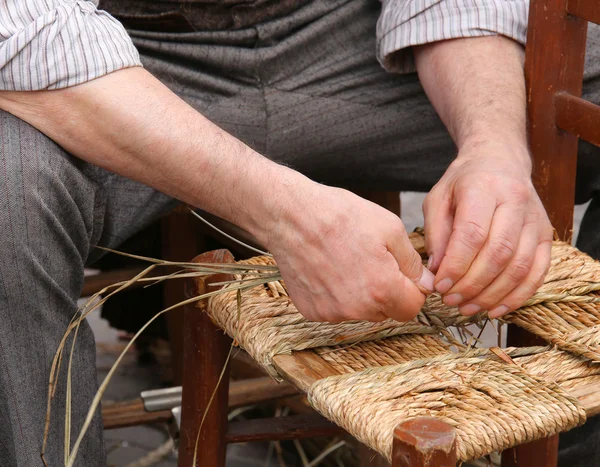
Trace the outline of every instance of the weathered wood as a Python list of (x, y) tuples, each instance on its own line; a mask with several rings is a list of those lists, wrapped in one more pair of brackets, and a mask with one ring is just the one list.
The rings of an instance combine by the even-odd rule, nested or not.
[[(229, 375), (226, 368), (220, 381), (218, 381), (224, 368), (231, 343), (230, 339), (211, 322), (205, 310), (207, 304), (203, 301), (187, 306), (184, 311), (184, 358), (186, 370), (183, 375), (182, 416), (178, 465), (182, 467), (225, 467), (228, 402)], [(196, 257), (194, 261), (219, 263), (233, 262), (233, 256), (226, 250), (216, 250)], [(188, 285), (189, 289), (186, 295), (195, 296), (210, 291), (203, 280), (189, 280)], [(211, 276), (205, 280), (212, 282), (232, 280), (232, 276), (222, 274)], [(204, 417), (204, 421), (199, 437), (198, 445), (202, 447), (197, 453), (197, 464), (193, 465), (194, 452), (199, 428)]]
[(578, 17), (595, 23), (600, 25), (600, 3), (594, 0), (568, 0), (567, 5), (567, 11), (571, 14)]
[(453, 427), (438, 419), (430, 417), (420, 417), (405, 422), (396, 427), (394, 434), (392, 461), (392, 467), (455, 467), (457, 462), (456, 451), (456, 433)]
[(590, 381), (577, 386), (568, 390), (570, 394), (578, 399), (585, 409), (588, 418), (600, 414), (600, 391), (598, 391), (600, 384), (600, 378), (590, 378)]
[(298, 394), (298, 390), (292, 385), (286, 382), (278, 383), (270, 377), (262, 377), (250, 379), (234, 381), (230, 382), (229, 399), (229, 408), (231, 408), (260, 403)]
[(555, 98), (556, 108), (556, 122), (558, 127), (570, 133), (595, 145), (600, 146), (600, 106), (592, 103), (581, 98), (564, 93), (558, 93)]
[(554, 436), (529, 443), (520, 445), (512, 449), (506, 450), (502, 453), (502, 458), (501, 467), (549, 467), (556, 466), (558, 461), (558, 455), (559, 435)]
[(530, 4), (530, 10), (525, 67), (528, 101), (528, 115), (530, 142), (534, 166), (534, 183), (547, 210), (551, 221), (561, 239), (570, 241), (572, 233), (575, 181), (578, 142), (577, 137), (556, 128), (555, 94), (560, 92), (580, 97), (582, 89), (587, 24), (585, 20), (566, 15), (566, 0), (532, 0)]
[(273, 363), (278, 372), (290, 382), (303, 392), (307, 392), (310, 386), (316, 381), (325, 377), (340, 374), (317, 354), (312, 351), (308, 350), (296, 352), (290, 355), (278, 355), (273, 358)]
[[(298, 394), (298, 390), (288, 382), (278, 383), (269, 377), (255, 378), (230, 382), (229, 393), (229, 409), (283, 398)], [(150, 412), (145, 410), (143, 399), (137, 399), (103, 405), (102, 414), (105, 429), (112, 429), (145, 424), (168, 422), (172, 417), (171, 410), (165, 410)]]
[(305, 415), (298, 415), (260, 419), (239, 421), (230, 423), (227, 438), (227, 443), (237, 443), (254, 441), (277, 440), (287, 440), (307, 438), (322, 436), (335, 436), (344, 433), (344, 430), (318, 414), (314, 413)]
[(102, 410), (102, 414), (104, 429), (113, 429), (146, 424), (168, 422), (172, 417), (172, 413), (168, 410), (152, 412), (148, 412), (144, 409), (144, 405), (142, 399), (133, 400), (103, 405)]

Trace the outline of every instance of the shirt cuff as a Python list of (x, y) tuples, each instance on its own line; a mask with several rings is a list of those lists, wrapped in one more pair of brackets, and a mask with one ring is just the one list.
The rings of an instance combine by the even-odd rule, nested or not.
[(528, 1), (522, 0), (383, 0), (382, 10), (377, 26), (377, 57), (384, 68), (390, 72), (403, 73), (415, 72), (416, 68), (410, 47), (450, 39), (496, 35), (503, 35), (525, 44), (527, 31)]
[(22, 0), (8, 1), (9, 14), (0, 16), (0, 90), (28, 91), (65, 88), (86, 82), (122, 68), (141, 65), (139, 54), (122, 25), (106, 12), (98, 10), (92, 1), (80, 0), (47, 0), (43, 2), (34, 2), (34, 10), (20, 6)]

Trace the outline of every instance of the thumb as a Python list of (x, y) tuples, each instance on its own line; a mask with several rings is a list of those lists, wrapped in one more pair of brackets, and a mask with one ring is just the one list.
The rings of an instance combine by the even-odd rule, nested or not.
[(388, 240), (387, 248), (395, 259), (398, 264), (400, 271), (404, 276), (415, 284), (421, 292), (426, 295), (434, 291), (434, 277), (433, 273), (423, 266), (422, 259), (412, 245), (404, 228), (402, 228), (402, 234), (394, 236)]

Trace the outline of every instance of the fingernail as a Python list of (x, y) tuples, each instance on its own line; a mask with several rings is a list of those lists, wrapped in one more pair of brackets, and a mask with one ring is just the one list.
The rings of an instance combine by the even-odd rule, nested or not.
[(450, 278), (445, 278), (439, 282), (435, 288), (435, 290), (441, 294), (445, 294), (453, 286), (453, 282)]
[(432, 265), (433, 265), (433, 255), (430, 255), (428, 258), (427, 264), (426, 268), (430, 270)]
[(433, 292), (435, 290), (434, 283), (435, 277), (433, 273), (426, 268), (423, 268), (421, 277), (420, 277), (419, 281), (419, 285), (428, 290), (429, 291)]
[(473, 304), (468, 304), (461, 307), (459, 309), (460, 314), (468, 316), (473, 315), (477, 313), (482, 309), (479, 305), (472, 303)]
[(443, 297), (443, 303), (448, 306), (454, 306), (459, 304), (464, 301), (463, 296), (458, 293), (454, 293), (447, 296)]
[(501, 305), (488, 312), (488, 316), (491, 318), (497, 318), (504, 315), (505, 314), (509, 311), (508, 307), (504, 305)]

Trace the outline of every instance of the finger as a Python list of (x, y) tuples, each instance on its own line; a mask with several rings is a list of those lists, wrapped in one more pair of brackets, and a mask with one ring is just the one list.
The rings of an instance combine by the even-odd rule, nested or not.
[(467, 272), (476, 256), (486, 242), (496, 207), (496, 198), (478, 193), (458, 201), (454, 218), (453, 229), (443, 258), (436, 274), (435, 288), (441, 295), (447, 293)]
[(523, 305), (539, 288), (542, 284), (550, 266), (551, 251), (552, 243), (551, 239), (545, 239), (538, 245), (533, 265), (526, 279), (517, 287), (499, 302), (487, 315), (491, 318), (497, 318), (517, 309)]
[(421, 257), (414, 248), (399, 218), (397, 222), (394, 227), (394, 232), (388, 236), (387, 248), (394, 258), (398, 265), (400, 272), (411, 281), (421, 287), (425, 293), (434, 291), (434, 277), (433, 273), (423, 266)]
[(477, 295), (461, 306), (459, 310), (462, 315), (472, 315), (484, 309), (491, 309), (491, 307), (498, 304), (501, 299), (507, 295), (526, 279), (532, 267), (535, 257), (540, 238), (538, 226), (536, 222), (531, 222), (524, 225), (516, 252), (505, 269), (490, 284)]
[(391, 295), (389, 296), (388, 305), (383, 311), (386, 316), (400, 322), (412, 320), (417, 315), (423, 306), (426, 298), (424, 294), (419, 289), (416, 284), (400, 272), (398, 274), (395, 287), (390, 289)]
[(447, 293), (443, 300), (445, 304), (451, 306), (458, 305), (476, 296), (490, 284), (507, 266), (516, 253), (524, 223), (524, 208), (511, 203), (504, 203), (497, 208), (494, 214), (487, 240), (479, 252), (466, 273)]
[(444, 256), (452, 230), (454, 218), (451, 208), (451, 199), (446, 197), (442, 199), (429, 195), (423, 204), (425, 239), (426, 250), (428, 255), (428, 261), (427, 268), (434, 273), (438, 270), (441, 261)]

